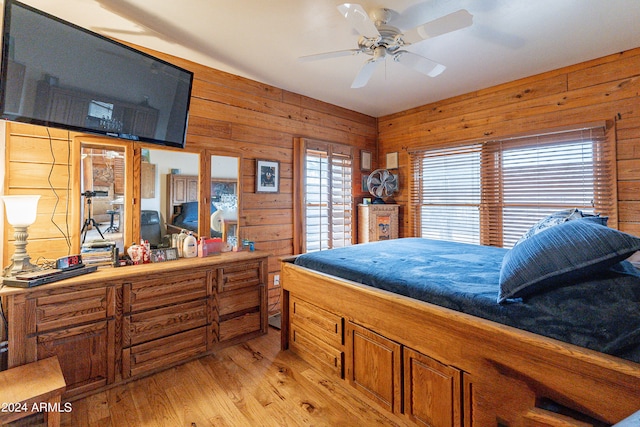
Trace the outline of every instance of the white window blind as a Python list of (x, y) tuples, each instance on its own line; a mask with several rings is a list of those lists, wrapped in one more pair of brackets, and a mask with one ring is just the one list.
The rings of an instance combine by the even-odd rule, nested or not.
[(465, 146), (412, 153), (412, 162), (414, 182), (411, 197), (417, 234), (423, 237), (507, 247), (511, 247), (535, 222), (549, 214), (562, 209), (577, 208), (587, 213), (615, 214), (615, 152), (606, 139), (604, 126), (479, 143)]
[(304, 152), (304, 163), (305, 167), (304, 178), (304, 228), (305, 232), (304, 245), (304, 251), (309, 252), (328, 249), (350, 245), (352, 241), (352, 224), (353, 208), (352, 185), (352, 161), (351, 148), (337, 144), (319, 143), (307, 143)]
[(414, 220), (415, 226), (419, 231), (419, 235), (426, 238), (480, 244), (480, 220), (479, 216), (481, 196), (480, 181), (480, 166), (481, 144), (475, 144), (466, 146), (425, 151), (413, 156), (413, 186), (411, 194), (415, 215)]

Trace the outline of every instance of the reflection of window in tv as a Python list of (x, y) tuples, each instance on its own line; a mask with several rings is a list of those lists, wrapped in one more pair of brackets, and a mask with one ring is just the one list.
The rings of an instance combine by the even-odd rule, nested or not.
[(93, 100), (92, 99), (89, 105), (89, 110), (88, 115), (93, 117), (105, 119), (111, 119), (113, 115), (114, 104), (104, 102)]

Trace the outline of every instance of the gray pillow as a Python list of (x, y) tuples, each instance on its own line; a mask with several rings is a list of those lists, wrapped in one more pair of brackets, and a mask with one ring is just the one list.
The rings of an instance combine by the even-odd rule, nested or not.
[(539, 221), (530, 228), (515, 244), (515, 246), (521, 243), (525, 240), (540, 232), (552, 227), (572, 220), (581, 219), (591, 220), (606, 226), (607, 225), (608, 217), (602, 217), (599, 215), (586, 214), (576, 208), (568, 209), (552, 213)]

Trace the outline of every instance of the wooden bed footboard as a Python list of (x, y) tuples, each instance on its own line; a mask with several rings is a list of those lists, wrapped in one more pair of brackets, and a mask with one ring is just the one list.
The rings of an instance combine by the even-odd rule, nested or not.
[(282, 264), (282, 348), (292, 350), (315, 366), (342, 378), (390, 411), (403, 414), (417, 423), (434, 426), (478, 427), (611, 426), (640, 409), (640, 364), (635, 363), (451, 310), (299, 267), (286, 260)]

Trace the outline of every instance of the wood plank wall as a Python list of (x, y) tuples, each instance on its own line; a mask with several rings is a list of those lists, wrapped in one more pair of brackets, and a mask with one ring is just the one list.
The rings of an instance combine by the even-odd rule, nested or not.
[[(355, 164), (359, 165), (360, 148), (375, 152), (377, 147), (377, 120), (372, 117), (322, 102), (271, 86), (223, 72), (179, 58), (137, 47), (163, 59), (194, 72), (195, 79), (192, 94), (186, 151), (200, 153), (202, 159), (206, 150), (229, 150), (242, 154), (242, 210), (239, 214), (241, 237), (256, 241), (256, 249), (270, 252), (269, 271), (269, 312), (279, 311), (279, 289), (273, 286), (273, 278), (279, 271), (279, 256), (293, 254), (293, 138), (310, 138), (346, 144), (354, 146)], [(255, 193), (255, 159), (279, 160), (280, 164), (280, 190), (278, 194)], [(4, 190), (10, 194), (13, 176), (25, 175), (31, 179), (40, 172), (32, 164), (7, 161)], [(354, 196), (363, 197), (358, 167), (354, 182)], [(66, 150), (67, 132), (54, 131), (55, 139), (62, 142), (62, 150)], [(34, 138), (26, 138), (36, 142), (47, 132), (45, 128), (33, 127)], [(13, 238), (4, 234), (4, 266), (13, 248), (7, 246), (7, 240)], [(7, 149), (16, 142), (8, 131)], [(35, 236), (46, 231), (33, 228), (31, 235)], [(50, 167), (45, 167), (42, 173), (47, 175)], [(66, 160), (66, 152), (58, 158)], [(74, 164), (71, 169), (79, 169), (79, 165)], [(48, 155), (49, 146), (48, 141), (45, 147)], [(41, 149), (32, 148), (44, 152), (45, 144)], [(40, 211), (38, 215), (47, 215)], [(66, 251), (58, 256), (66, 255)]]
[(396, 200), (402, 205), (401, 236), (408, 236), (410, 232), (407, 211), (409, 180), (409, 150), (420, 147), (508, 136), (522, 133), (601, 121), (610, 121), (614, 123), (617, 142), (618, 228), (623, 231), (640, 236), (640, 48), (627, 51), (470, 93), (379, 118), (379, 159), (391, 152), (399, 152), (399, 170), (402, 187)]

